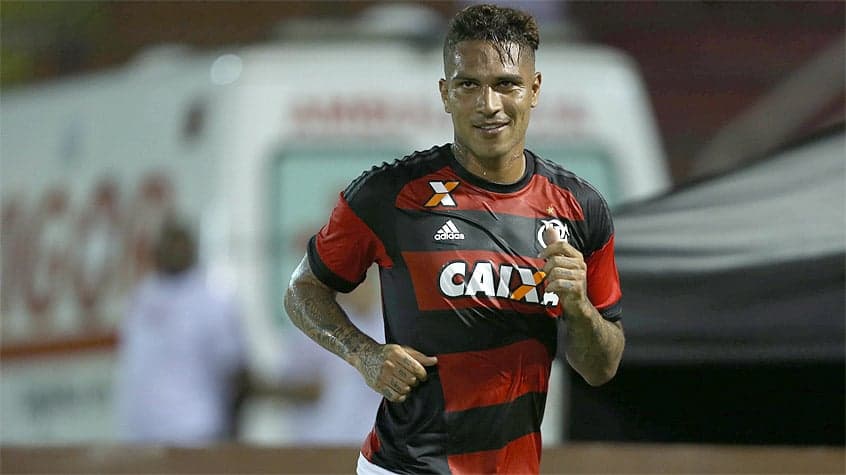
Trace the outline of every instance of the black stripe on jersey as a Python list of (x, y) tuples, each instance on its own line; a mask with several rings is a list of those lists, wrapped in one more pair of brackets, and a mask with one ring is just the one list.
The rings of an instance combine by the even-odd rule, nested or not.
[[(511, 255), (535, 257), (541, 249), (537, 239), (537, 232), (541, 225), (540, 219), (504, 214), (493, 214), (487, 211), (467, 210), (457, 210), (432, 212), (405, 210), (401, 213), (397, 213), (397, 237), (403, 244), (403, 251), (432, 251), (462, 249), (501, 252)], [(570, 243), (587, 257), (591, 254), (586, 248), (589, 235), (588, 224), (583, 221), (572, 221), (561, 218), (571, 231)], [(463, 235), (464, 239), (435, 240), (434, 235), (447, 220), (451, 220)], [(421, 234), (421, 229), (432, 230)]]
[(444, 413), (449, 434), (449, 444), (445, 447), (448, 455), (460, 454), (499, 449), (505, 446), (510, 442), (528, 434), (539, 432), (547, 394), (534, 392), (525, 394), (508, 403), (454, 412)]
[[(381, 449), (373, 454), (373, 462), (393, 472), (404, 474), (450, 473), (444, 449), (448, 444), (447, 430), (442, 416), (445, 405), (440, 379), (437, 373), (430, 366), (427, 380), (419, 384), (403, 403), (391, 403), (384, 399), (379, 408), (375, 427), (381, 444)], [(425, 413), (433, 416), (422, 417)]]
[(449, 143), (423, 151), (417, 151), (400, 159), (395, 160), (391, 163), (384, 162), (379, 166), (375, 166), (364, 172), (349, 184), (343, 193), (345, 199), (349, 202), (356, 201), (361, 194), (383, 196), (391, 199), (390, 205), (393, 206), (393, 199), (402, 188), (410, 181), (438, 170), (449, 164), (448, 157)]
[(391, 164), (384, 162), (380, 165), (375, 165), (369, 170), (365, 171), (350, 183), (343, 192), (344, 198), (349, 202), (359, 191), (362, 186), (367, 183), (368, 179), (375, 174), (378, 174), (395, 166), (402, 160), (400, 159), (395, 159)]
[(552, 355), (556, 353), (556, 320), (543, 314), (530, 315), (485, 308), (467, 308), (459, 314), (453, 311), (440, 311), (422, 312), (398, 328), (386, 329), (386, 335), (390, 332), (392, 338), (398, 343), (410, 346), (426, 354), (436, 354), (486, 350), (503, 346), (529, 338), (537, 339), (547, 347)]
[(360, 282), (355, 283), (349, 282), (339, 277), (325, 265), (316, 249), (316, 235), (310, 238), (307, 249), (308, 262), (312, 272), (319, 280), (331, 288), (343, 293), (350, 292), (358, 286)]

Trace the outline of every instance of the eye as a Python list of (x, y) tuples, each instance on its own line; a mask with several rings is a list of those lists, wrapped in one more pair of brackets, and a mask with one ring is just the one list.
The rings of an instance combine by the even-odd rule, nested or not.
[(503, 80), (498, 83), (498, 87), (502, 89), (511, 89), (515, 87), (516, 87), (516, 85), (513, 81), (507, 80)]
[(459, 86), (463, 88), (471, 88), (475, 86), (475, 85), (472, 81), (468, 80), (465, 80), (460, 82)]

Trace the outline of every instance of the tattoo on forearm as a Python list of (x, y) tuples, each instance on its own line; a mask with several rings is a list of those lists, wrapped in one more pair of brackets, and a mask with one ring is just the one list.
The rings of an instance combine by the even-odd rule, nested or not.
[(294, 324), (308, 336), (323, 347), (339, 356), (361, 372), (368, 385), (375, 388), (382, 369), (382, 360), (378, 351), (365, 351), (376, 343), (355, 327), (332, 296), (319, 287), (303, 285), (293, 287), (288, 291), (296, 293), (296, 297), (285, 300), (292, 303), (288, 305), (288, 313)]
[(614, 373), (620, 360), (625, 342), (620, 324), (606, 321), (597, 313), (593, 317), (568, 322), (567, 331), (567, 355), (571, 365), (585, 377)]
[(375, 341), (357, 329), (334, 299), (334, 292), (315, 279), (308, 266), (306, 258), (297, 269), (286, 293), (285, 306), (288, 314), (293, 323), (310, 338), (326, 349), (334, 353), (355, 367), (360, 369), (370, 384), (378, 378), (381, 367), (377, 352), (365, 350), (376, 345)]

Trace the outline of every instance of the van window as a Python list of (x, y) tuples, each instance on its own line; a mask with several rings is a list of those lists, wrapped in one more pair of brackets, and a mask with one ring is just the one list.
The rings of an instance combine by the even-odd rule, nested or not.
[(398, 147), (372, 147), (360, 144), (340, 145), (336, 143), (329, 146), (287, 148), (276, 153), (271, 163), (268, 210), (272, 213), (269, 220), (268, 259), (271, 286), (269, 290), (271, 315), (287, 326), (289, 321), (280, 303), (280, 294), (286, 287), (293, 271), (305, 253), (308, 240), (327, 221), (340, 193), (348, 184), (365, 171), (384, 162), (391, 162), (406, 154)]

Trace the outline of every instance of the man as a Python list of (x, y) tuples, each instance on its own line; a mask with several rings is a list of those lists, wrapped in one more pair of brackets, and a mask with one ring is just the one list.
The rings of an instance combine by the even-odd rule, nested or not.
[(121, 326), (119, 350), (118, 381), (118, 419), (122, 438), (131, 442), (200, 445), (233, 438), (236, 427), (234, 417), (241, 393), (246, 359), (239, 316), (232, 294), (206, 278), (196, 266), (196, 245), (191, 231), (184, 223), (171, 219), (164, 223), (153, 251), (156, 272), (142, 282), (132, 297), (128, 314)]
[[(591, 186), (571, 173), (523, 149), (531, 110), (538, 102), (542, 76), (533, 67), (539, 39), (535, 20), (519, 11), (480, 4), (463, 10), (452, 20), (444, 45), (444, 77), (439, 84), (443, 105), (453, 120), (454, 142), (373, 169), (356, 179), (342, 194), (328, 222), (310, 242), (307, 254), (292, 277), (284, 303), (293, 322), (310, 337), (357, 368), (369, 386), (384, 396), (373, 430), (364, 442), (358, 465), (358, 474), (413, 473), (538, 473), (541, 449), (540, 430), (551, 363), (556, 351), (556, 324), (567, 325), (567, 360), (592, 385), (602, 384), (614, 376), (623, 351), (619, 285), (613, 251), (613, 229), (607, 204)], [(371, 262), (379, 264), (387, 345), (378, 344), (353, 326), (333, 297), (357, 286)]]

